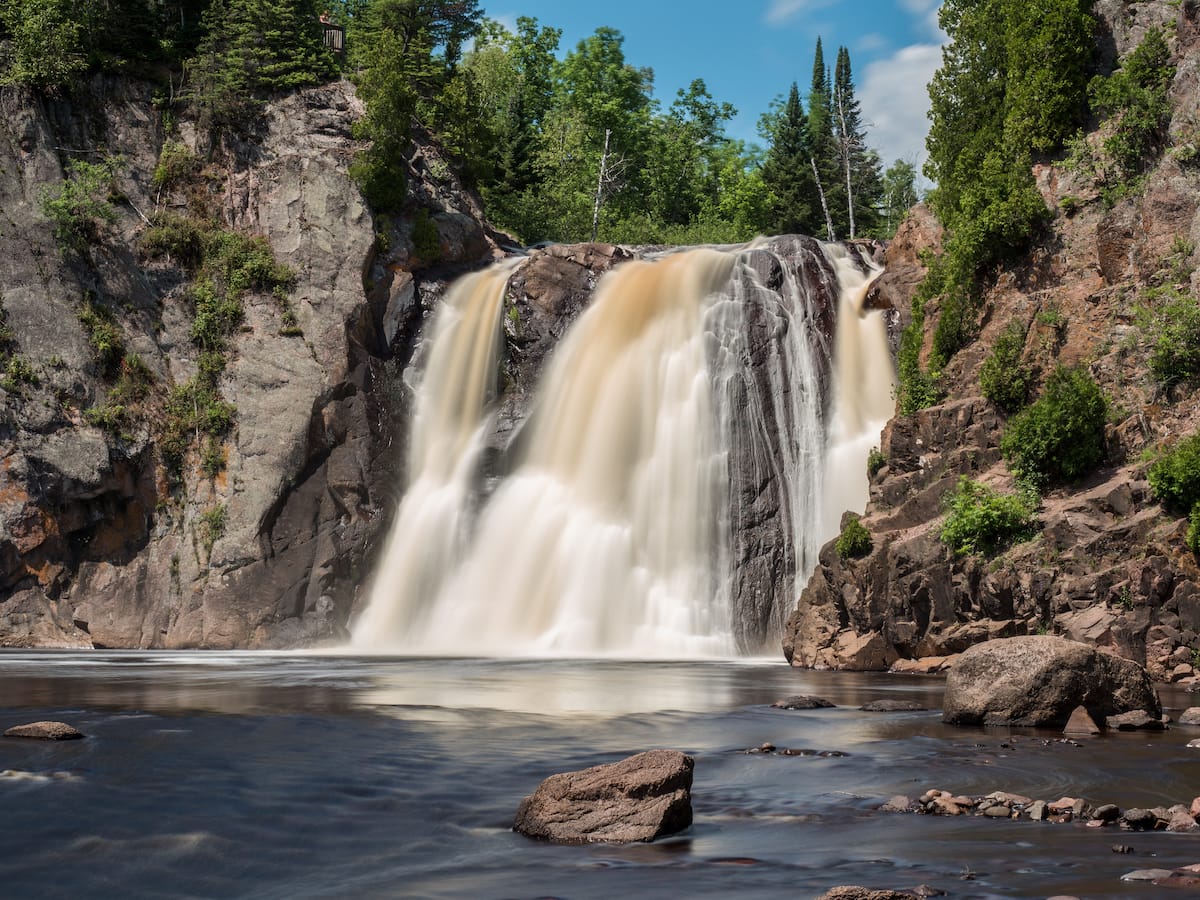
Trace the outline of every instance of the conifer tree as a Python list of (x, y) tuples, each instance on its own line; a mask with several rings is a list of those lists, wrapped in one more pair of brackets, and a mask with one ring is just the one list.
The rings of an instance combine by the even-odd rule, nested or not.
[(810, 122), (803, 109), (797, 85), (793, 82), (785, 105), (773, 127), (772, 141), (762, 172), (763, 182), (770, 195), (769, 228), (776, 233), (814, 234), (823, 223), (812, 170), (809, 137)]
[(815, 48), (812, 78), (808, 101), (808, 127), (810, 158), (821, 214), (827, 237), (831, 240), (836, 239), (837, 233), (832, 217), (835, 211), (844, 207), (844, 190), (838, 164), (837, 142), (834, 130), (833, 99), (830, 75), (824, 60), (822, 41), (818, 36)]
[(877, 154), (867, 147), (860, 105), (855, 96), (849, 52), (846, 47), (839, 47), (833, 85), (832, 113), (839, 174), (839, 185), (844, 193), (844, 206), (840, 209), (832, 211), (836, 228), (852, 240), (857, 235), (873, 233), (880, 223), (876, 208), (881, 194), (880, 162)]
[(192, 98), (217, 123), (229, 124), (247, 119), (269, 93), (317, 83), (334, 75), (336, 68), (331, 53), (325, 48), (318, 0), (214, 0), (203, 16), (204, 35), (192, 64), (193, 80)]

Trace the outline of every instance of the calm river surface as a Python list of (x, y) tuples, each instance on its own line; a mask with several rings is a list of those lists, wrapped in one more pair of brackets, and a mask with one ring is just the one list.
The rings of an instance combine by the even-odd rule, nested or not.
[[(1126, 833), (1078, 826), (876, 813), (875, 808), (895, 793), (918, 795), (931, 786), (969, 794), (1006, 790), (1049, 800), (1068, 795), (1132, 807), (1188, 802), (1200, 792), (1200, 752), (1184, 747), (1200, 730), (1178, 728), (1162, 734), (1109, 736), (1070, 746), (1048, 731), (944, 728), (938, 712), (864, 713), (854, 707), (877, 698), (911, 699), (937, 710), (943, 683), (938, 679), (792, 671), (783, 663), (437, 660), (243, 653), (71, 652), (0, 651), (0, 728), (44, 718), (66, 719), (90, 738), (59, 744), (0, 739), (0, 894), (6, 897), (300, 898), (335, 897), (526, 898), (811, 897), (839, 883), (910, 888), (925, 882), (955, 897), (1158, 896), (1164, 889), (1120, 882), (1128, 870), (1200, 863), (1200, 835)], [(538, 844), (508, 830), (517, 805), (545, 777), (661, 746), (695, 755), (694, 826), (685, 834), (649, 845), (561, 847)], [(790, 713), (769, 708), (770, 702), (797, 692), (823, 695), (840, 708)], [(748, 755), (739, 751), (763, 743), (846, 753), (843, 757)], [(1162, 699), (1175, 710), (1191, 705), (1189, 695), (1170, 691)], [(1132, 856), (1112, 853), (1115, 842), (1134, 847)]]

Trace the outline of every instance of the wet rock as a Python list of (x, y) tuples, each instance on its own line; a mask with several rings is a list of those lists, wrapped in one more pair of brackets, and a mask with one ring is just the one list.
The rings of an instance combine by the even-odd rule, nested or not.
[(893, 712), (926, 711), (928, 707), (914, 701), (890, 699), (879, 699), (864, 704), (858, 709), (869, 712)]
[(1186, 744), (1186, 748), (1196, 749), (1200, 749), (1200, 739), (1193, 739)]
[(1011, 818), (1012, 814), (1012, 810), (1008, 806), (997, 804), (984, 809), (982, 814), (986, 817), (993, 818)]
[(1158, 826), (1159, 818), (1151, 809), (1133, 808), (1125, 811), (1120, 820), (1123, 826), (1131, 830), (1153, 830)]
[(1056, 637), (1040, 635), (993, 640), (967, 649), (947, 677), (942, 720), (954, 725), (1003, 724), (1063, 727), (1076, 707), (1084, 706), (1093, 718), (1113, 716), (1140, 709), (1155, 717), (1161, 716), (1161, 707), (1147, 672), (1136, 663), (1096, 651), (1088, 645)]
[(1103, 804), (1095, 809), (1093, 815), (1094, 819), (1104, 822), (1116, 821), (1120, 816), (1121, 812), (1118, 806), (1111, 804)]
[(1179, 715), (1177, 722), (1181, 725), (1196, 726), (1200, 726), (1200, 707), (1190, 707)]
[(891, 798), (880, 807), (880, 811), (885, 812), (910, 812), (914, 811), (918, 808), (919, 804), (910, 797), (903, 795), (896, 795)]
[(1043, 801), (1036, 801), (1027, 808), (1027, 814), (1032, 821), (1044, 821), (1047, 817), (1047, 804)]
[(1108, 728), (1122, 731), (1145, 730), (1163, 730), (1164, 726), (1161, 716), (1152, 716), (1142, 710), (1134, 710), (1126, 713), (1107, 717), (1106, 723)]
[(915, 897), (924, 896), (911, 892), (885, 889), (881, 890), (857, 886), (839, 886), (831, 889), (816, 899), (819, 900), (911, 900)]
[(513, 827), (518, 832), (534, 838), (558, 843), (627, 842), (648, 841), (686, 829), (692, 822), (691, 790), (694, 766), (693, 758), (675, 750), (652, 750), (609, 764), (551, 776), (520, 804)]
[(1124, 874), (1120, 879), (1125, 882), (1156, 882), (1160, 880), (1169, 878), (1174, 874), (1173, 870), (1161, 869), (1140, 869)]
[(1101, 729), (1096, 724), (1083, 706), (1078, 706), (1072, 713), (1063, 731), (1064, 734), (1087, 735), (1097, 735), (1101, 733)]
[(1127, 845), (1115, 844), (1111, 848), (1111, 852), (1119, 854), (1131, 854), (1135, 852), (1133, 847)]
[(1197, 830), (1197, 823), (1189, 808), (1180, 804), (1170, 807), (1167, 811), (1167, 832), (1189, 832)]
[(67, 723), (52, 721), (40, 721), (12, 727), (3, 732), (5, 737), (55, 741), (82, 739), (85, 735)]
[(798, 695), (779, 700), (771, 704), (772, 708), (788, 710), (807, 710), (825, 708), (835, 708), (835, 704), (823, 698), (807, 695)]

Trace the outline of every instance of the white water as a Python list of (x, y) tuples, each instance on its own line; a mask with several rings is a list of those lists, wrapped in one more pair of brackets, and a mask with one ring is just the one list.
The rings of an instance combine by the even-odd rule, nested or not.
[[(768, 420), (789, 431), (766, 442), (774, 448), (767, 462), (787, 489), (784, 503), (801, 584), (844, 508), (862, 510), (866, 501), (865, 461), (891, 408), (891, 364), (881, 314), (859, 315), (868, 282), (838, 247), (828, 248), (842, 287), (838, 334), (831, 445), (823, 436), (808, 316), (797, 316), (751, 278), (730, 279), (738, 260), (735, 253), (699, 249), (653, 262), (627, 262), (604, 277), (590, 306), (564, 337), (542, 377), (519, 464), (477, 513), (474, 509), (480, 446), (489, 423), (485, 406), (494, 389), (503, 295), (511, 267), (470, 277), (453, 289), (437, 319), (413, 424), (409, 484), (367, 608), (353, 629), (355, 648), (399, 653), (513, 655), (729, 656), (736, 651), (730, 593), (730, 537), (739, 513), (729, 509), (730, 434), (749, 426), (752, 444)], [(773, 303), (783, 337), (768, 369), (769, 391), (751, 394), (750, 409), (733, 409), (731, 383), (745, 376), (744, 317), (749, 293)], [(799, 584), (771, 621), (776, 629), (799, 593)], [(783, 292), (804, 303), (794, 274), (786, 277)]]

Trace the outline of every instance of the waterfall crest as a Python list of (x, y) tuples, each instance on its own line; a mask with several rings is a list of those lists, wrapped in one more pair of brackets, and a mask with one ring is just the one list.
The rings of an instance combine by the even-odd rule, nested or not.
[[(354, 626), (353, 644), (361, 649), (423, 654), (524, 655), (720, 656), (760, 651), (777, 638), (822, 545), (836, 530), (841, 492), (824, 490), (829, 461), (856, 469), (863, 509), (866, 497), (865, 456), (879, 432), (878, 410), (891, 404), (892, 365), (881, 314), (861, 312), (869, 278), (840, 247), (810, 244), (809, 258), (785, 264), (765, 248), (692, 250), (621, 264), (602, 277), (591, 303), (564, 336), (542, 374), (514, 464), (483, 504), (479, 502), (479, 462), (489, 425), (488, 402), (495, 390), (505, 290), (512, 265), (471, 276), (457, 284), (437, 314), (412, 426), (408, 486), (366, 610)], [(840, 297), (836, 343), (838, 374), (831, 394), (823, 382), (832, 352), (820, 319), (834, 316), (821, 299)], [(865, 333), (842, 335), (842, 320)]]

